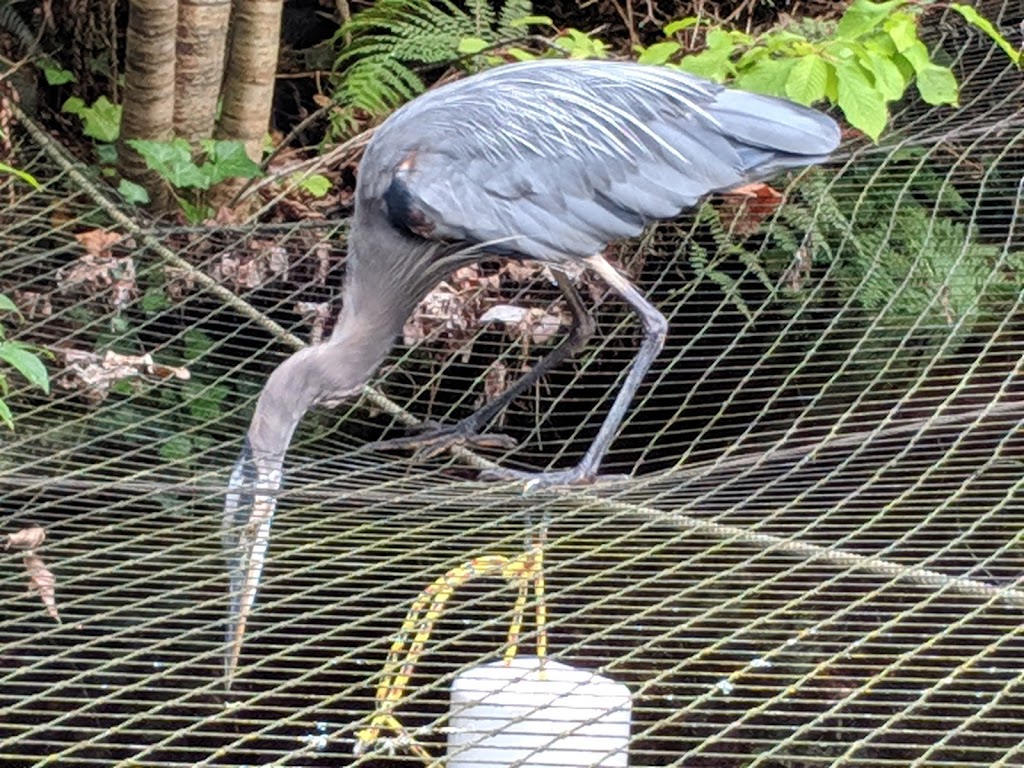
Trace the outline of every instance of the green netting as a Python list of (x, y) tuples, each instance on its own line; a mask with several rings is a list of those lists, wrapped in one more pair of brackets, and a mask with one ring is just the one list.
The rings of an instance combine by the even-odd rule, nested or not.
[[(421, 312), (363, 399), (306, 419), (289, 460), (265, 575), (234, 690), (225, 694), (221, 680), (226, 582), (219, 530), (224, 484), (264, 377), (329, 314), (344, 267), (344, 221), (275, 224), (269, 204), (258, 224), (214, 229), (157, 227), (119, 215), (90, 177), (26, 119), (15, 158), (45, 185), (34, 193), (7, 183), (0, 221), (0, 290), (18, 298), (27, 322), (8, 331), (54, 350), (55, 392), (46, 398), (11, 383), (18, 430), (4, 436), (0, 462), (3, 533), (37, 523), (49, 533), (41, 555), (55, 575), (59, 626), (46, 615), (15, 554), (0, 569), (0, 756), (11, 765), (414, 765), (415, 756), (352, 755), (355, 730), (366, 723), (385, 656), (411, 602), (431, 580), (478, 554), (520, 552), (526, 520), (550, 519), (547, 554), (552, 656), (628, 684), (633, 697), (631, 766), (1018, 766), (1024, 764), (1024, 584), (1022, 418), (1024, 80), (987, 41), (948, 16), (929, 32), (931, 43), (953, 62), (964, 85), (960, 110), (904, 106), (880, 147), (852, 141), (831, 165), (804, 175), (757, 233), (745, 234), (709, 209), (661, 226), (613, 255), (671, 321), (669, 338), (604, 467), (634, 476), (622, 486), (523, 496), (521, 486), (478, 484), (467, 452), (422, 463), (365, 448), (413, 419), (456, 420), (547, 348), (543, 339), (477, 320), (495, 303), (559, 315), (558, 293), (539, 272), (511, 272), (497, 263), (460, 275)], [(599, 332), (584, 353), (514, 405), (497, 428), (519, 439), (519, 449), (487, 458), (512, 467), (568, 466), (582, 453), (600, 423), (639, 338), (635, 320), (613, 297), (581, 277), (583, 293), (596, 303)], [(397, 714), (440, 757), (450, 681), (462, 669), (499, 658), (515, 590), (493, 578), (459, 588)], [(97, 229), (126, 235), (102, 270), (73, 273), (85, 251), (73, 236)], [(107, 350), (189, 370), (187, 382), (161, 371), (87, 387), (111, 373)], [(1011, 38), (1023, 18), (1008, 2), (986, 8)]]

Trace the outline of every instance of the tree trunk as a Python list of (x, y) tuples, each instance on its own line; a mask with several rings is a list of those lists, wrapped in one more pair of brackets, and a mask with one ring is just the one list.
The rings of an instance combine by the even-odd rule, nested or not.
[(179, 0), (177, 36), (177, 66), (175, 75), (174, 134), (191, 142), (212, 136), (223, 75), (226, 44), (231, 8), (231, 0)]
[[(247, 153), (256, 162), (260, 162), (264, 139), (269, 127), (278, 56), (283, 0), (236, 0), (232, 23), (231, 46), (224, 83), (222, 113), (216, 138), (239, 140), (245, 144)], [(214, 191), (214, 203), (224, 203), (231, 199), (245, 181), (230, 179)]]
[(127, 30), (124, 98), (118, 151), (120, 172), (124, 177), (145, 187), (149, 192), (153, 206), (158, 209), (166, 207), (168, 196), (166, 182), (147, 168), (141, 157), (126, 144), (129, 139), (170, 139), (173, 132), (176, 31), (178, 16), (177, 0), (131, 0)]

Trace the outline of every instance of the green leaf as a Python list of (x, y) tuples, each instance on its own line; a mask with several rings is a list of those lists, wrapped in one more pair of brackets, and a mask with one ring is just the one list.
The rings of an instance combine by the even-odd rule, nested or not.
[(201, 145), (207, 154), (208, 159), (204, 166), (208, 164), (212, 166), (211, 186), (228, 178), (241, 178), (250, 179), (258, 176), (263, 172), (259, 164), (249, 157), (243, 142), (236, 140), (202, 140)]
[(209, 183), (208, 176), (201, 171), (193, 160), (191, 147), (187, 141), (181, 138), (176, 138), (171, 140), (149, 140), (131, 139), (127, 142), (144, 160), (149, 168), (154, 171), (173, 186), (179, 188), (207, 188)]
[(999, 48), (1019, 67), (1022, 63), (1022, 56), (1021, 51), (1015, 48), (988, 19), (981, 15), (974, 7), (958, 3), (951, 3), (950, 8), (958, 13), (969, 23), (988, 35)]
[(118, 156), (116, 145), (109, 143), (100, 143), (95, 146), (98, 161), (101, 165), (114, 166), (117, 164)]
[(884, 99), (880, 91), (875, 88), (867, 73), (856, 61), (840, 59), (836, 61), (836, 73), (838, 78), (837, 101), (849, 123), (876, 141), (887, 124), (888, 115)]
[(902, 56), (912, 67), (914, 71), (918, 73), (933, 65), (931, 58), (926, 46), (920, 41), (916, 41), (914, 44), (907, 47), (900, 52)]
[(706, 40), (707, 49), (699, 53), (683, 57), (677, 65), (680, 69), (721, 83), (736, 72), (731, 60), (735, 47), (732, 37), (726, 32), (716, 29), (708, 33)]
[(36, 189), (40, 189), (41, 186), (34, 176), (20, 169), (11, 166), (0, 161), (0, 172), (10, 174), (21, 180)]
[(175, 435), (170, 438), (161, 445), (159, 452), (160, 458), (165, 461), (169, 462), (186, 459), (192, 455), (192, 441), (187, 435)]
[(897, 51), (901, 53), (911, 46), (920, 42), (918, 36), (916, 20), (910, 13), (899, 13), (891, 16), (884, 24), (883, 28), (895, 45)]
[(553, 20), (549, 16), (541, 15), (528, 15), (511, 20), (508, 24), (511, 27), (515, 28), (531, 26), (554, 26)]
[(12, 366), (34, 386), (48, 394), (50, 390), (48, 374), (45, 367), (37, 354), (33, 352), (16, 342), (1, 342), (0, 347), (0, 358)]
[(8, 428), (12, 430), (14, 429), (13, 416), (9, 407), (3, 399), (0, 399), (0, 419)]
[(741, 88), (755, 92), (773, 96), (781, 97), (785, 96), (786, 85), (797, 62), (793, 59), (764, 59), (752, 67), (739, 73), (736, 78), (736, 84)]
[(875, 86), (887, 101), (894, 101), (900, 99), (904, 94), (907, 83), (900, 69), (891, 57), (886, 56), (871, 47), (865, 49), (859, 60), (874, 76)]
[(906, 4), (905, 0), (891, 0), (887, 2), (877, 3), (870, 0), (855, 0), (844, 13), (839, 22), (836, 29), (836, 37), (855, 39), (875, 29), (884, 21), (891, 16), (896, 9)]
[(915, 84), (923, 100), (927, 103), (933, 105), (951, 105), (956, 106), (958, 102), (958, 86), (955, 76), (948, 68), (934, 64), (918, 70)]
[(328, 178), (320, 174), (314, 174), (307, 176), (303, 176), (299, 174), (293, 174), (292, 181), (301, 189), (308, 194), (316, 198), (321, 198), (327, 195), (331, 187), (331, 183)]
[(668, 23), (663, 29), (665, 36), (672, 36), (677, 33), (698, 25), (700, 22), (700, 18), (696, 16), (691, 16), (676, 20)]
[(465, 37), (460, 40), (457, 48), (457, 52), (465, 55), (476, 54), (490, 47), (492, 44), (483, 38), (477, 37)]
[(75, 77), (73, 73), (58, 66), (51, 61), (43, 61), (40, 65), (47, 83), (52, 86), (60, 85), (75, 81)]
[(117, 189), (123, 200), (131, 204), (142, 205), (146, 204), (150, 202), (150, 197), (148, 191), (142, 186), (127, 179), (121, 179), (118, 185)]
[(829, 66), (821, 55), (814, 53), (800, 58), (792, 68), (785, 83), (785, 95), (791, 99), (803, 105), (810, 105), (825, 98)]
[(661, 65), (666, 63), (681, 50), (681, 46), (674, 41), (661, 41), (653, 44), (646, 48), (638, 46), (639, 55), (636, 60), (642, 64)]
[(66, 100), (61, 111), (77, 115), (83, 122), (83, 134), (102, 142), (111, 143), (117, 140), (119, 135), (122, 109), (120, 105), (113, 104), (104, 96), (100, 96), (92, 106), (86, 106), (84, 101), (78, 97), (72, 97)]
[(141, 300), (141, 306), (144, 311), (148, 313), (156, 313), (168, 308), (170, 304), (162, 288), (157, 285), (146, 290)]
[(190, 361), (199, 358), (212, 348), (214, 343), (210, 336), (204, 332), (199, 330), (190, 330), (185, 332), (184, 337), (184, 345), (185, 343), (184, 355), (185, 359)]
[(0, 294), (0, 311), (10, 311), (19, 312), (19, 311), (15, 303), (5, 294)]

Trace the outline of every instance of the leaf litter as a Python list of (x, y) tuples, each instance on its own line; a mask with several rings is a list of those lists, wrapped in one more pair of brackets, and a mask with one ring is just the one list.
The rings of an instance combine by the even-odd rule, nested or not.
[(35, 550), (42, 545), (46, 537), (45, 530), (39, 526), (31, 526), (5, 536), (4, 549), (22, 551), (23, 562), (28, 578), (28, 594), (39, 596), (49, 616), (59, 623), (61, 622), (56, 602), (56, 578)]

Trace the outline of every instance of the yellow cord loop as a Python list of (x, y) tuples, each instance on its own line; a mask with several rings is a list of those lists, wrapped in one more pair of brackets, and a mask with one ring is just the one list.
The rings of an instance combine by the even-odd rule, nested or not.
[(445, 605), (457, 589), (474, 579), (499, 576), (517, 588), (517, 597), (514, 604), (503, 657), (506, 664), (510, 664), (518, 652), (530, 587), (532, 583), (535, 599), (536, 653), (542, 664), (547, 652), (545, 587), (542, 547), (536, 546), (519, 556), (483, 555), (448, 571), (424, 589), (413, 603), (390, 649), (375, 697), (375, 710), (368, 727), (359, 731), (355, 750), (357, 754), (380, 750), (393, 753), (399, 749), (407, 749), (420, 758), (428, 768), (440, 768), (440, 764), (414, 737), (393, 714), (409, 690), (415, 666), (422, 655), (435, 625), (442, 615)]

